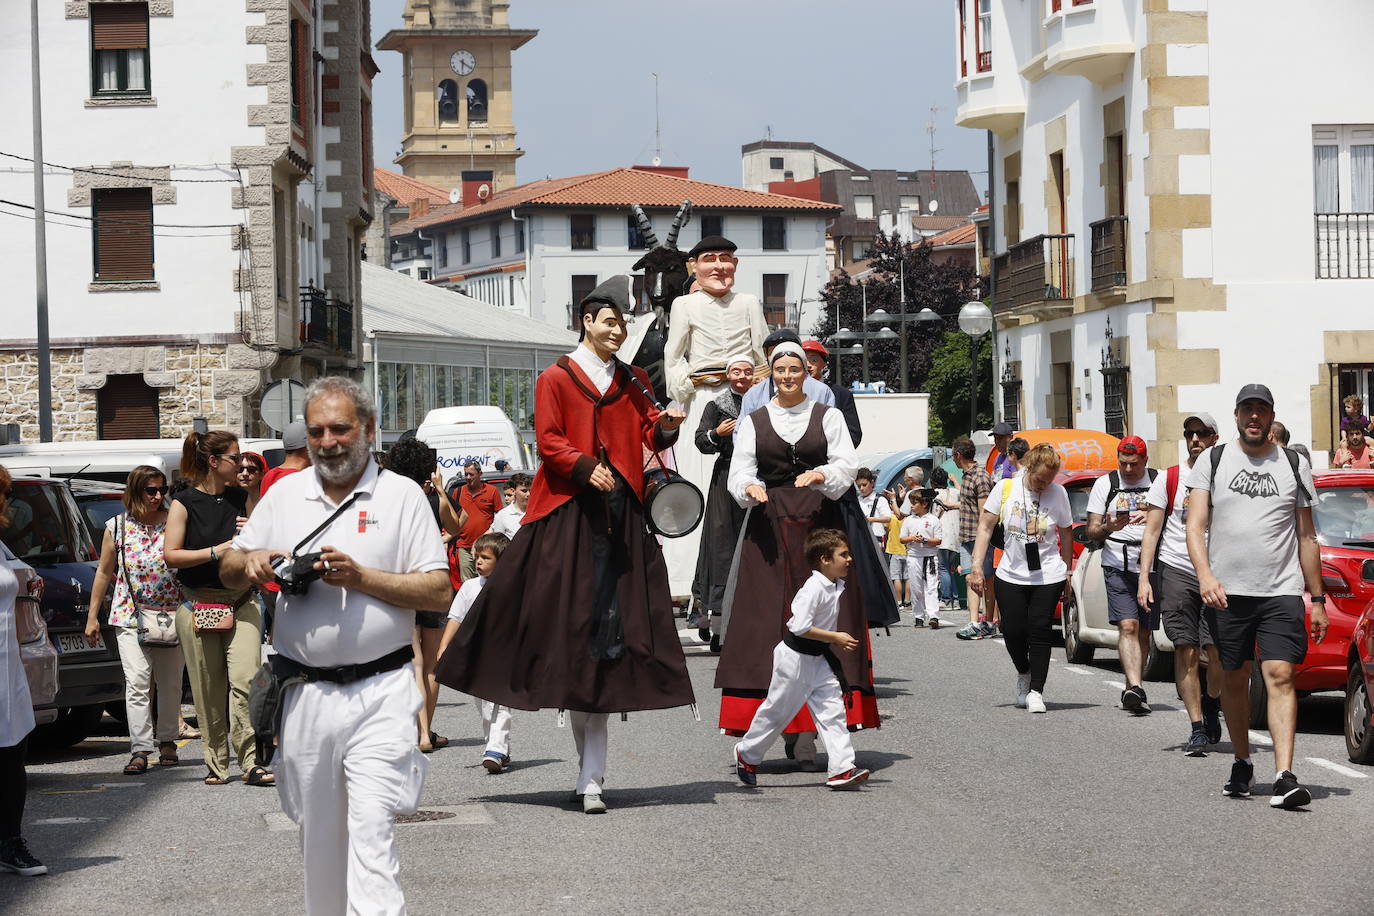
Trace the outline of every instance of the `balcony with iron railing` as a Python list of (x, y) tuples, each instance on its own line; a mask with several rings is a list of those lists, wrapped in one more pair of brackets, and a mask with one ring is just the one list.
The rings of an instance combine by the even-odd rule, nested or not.
[(1097, 4), (1090, 0), (1052, 0), (1047, 17), (1043, 22), (1045, 47), (1045, 69), (1051, 72), (1085, 77), (1100, 84), (1110, 82), (1125, 73), (1136, 51), (1126, 4), (1106, 2)]
[(1374, 279), (1374, 213), (1320, 213), (1314, 215), (1314, 238), (1316, 265), (1316, 279)]
[(1091, 288), (1093, 292), (1110, 291), (1127, 285), (1127, 264), (1126, 255), (1128, 220), (1125, 216), (1112, 216), (1089, 225), (1091, 236)]
[(351, 304), (328, 296), (326, 292), (310, 286), (301, 286), (300, 337), (303, 344), (338, 352), (353, 352), (354, 329), (353, 310)]
[(1045, 317), (1054, 317), (1071, 312), (1073, 296), (1074, 235), (1047, 233), (1010, 246), (1007, 252), (996, 257), (997, 278), (994, 311), (999, 313), (1014, 310), (1022, 310)]

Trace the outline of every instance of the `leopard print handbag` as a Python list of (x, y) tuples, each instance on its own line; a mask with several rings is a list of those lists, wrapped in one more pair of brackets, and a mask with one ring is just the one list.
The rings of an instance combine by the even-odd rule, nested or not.
[(233, 607), (227, 604), (205, 603), (193, 603), (192, 610), (194, 628), (199, 632), (212, 632), (233, 630), (235, 623)]

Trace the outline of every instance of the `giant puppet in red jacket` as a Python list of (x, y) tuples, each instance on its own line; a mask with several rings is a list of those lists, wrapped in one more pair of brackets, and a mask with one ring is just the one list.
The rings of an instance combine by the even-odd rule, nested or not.
[(537, 446), (541, 461), (522, 526), (500, 559), (435, 672), (442, 684), (496, 703), (520, 709), (555, 708), (594, 714), (665, 708), (692, 704), (693, 694), (671, 608), (666, 571), (660, 546), (644, 525), (643, 447), (661, 450), (674, 443), (684, 414), (679, 410), (660, 410), (649, 396), (647, 373), (614, 357), (626, 334), (622, 313), (630, 308), (630, 278), (618, 275), (597, 287), (580, 305), (582, 343), (539, 375), (534, 393)]

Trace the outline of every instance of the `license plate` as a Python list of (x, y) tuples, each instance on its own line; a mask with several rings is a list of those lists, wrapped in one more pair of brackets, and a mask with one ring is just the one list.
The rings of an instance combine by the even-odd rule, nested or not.
[(97, 646), (91, 646), (87, 641), (84, 634), (59, 634), (56, 638), (56, 645), (60, 654), (72, 654), (104, 651), (106, 646), (102, 632), (99, 637)]

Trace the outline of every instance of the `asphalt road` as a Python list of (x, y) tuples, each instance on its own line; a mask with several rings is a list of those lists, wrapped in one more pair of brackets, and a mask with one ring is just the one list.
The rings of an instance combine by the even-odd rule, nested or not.
[[(590, 817), (565, 802), (576, 776), (571, 734), (548, 712), (515, 715), (512, 771), (493, 778), (480, 768), (477, 717), (466, 697), (445, 690), (437, 719), (454, 745), (432, 755), (422, 809), (455, 816), (399, 828), (405, 890), (412, 913), (771, 913), (784, 911), (942, 913), (1371, 913), (1374, 907), (1368, 848), (1374, 812), (1374, 770), (1346, 763), (1339, 696), (1315, 696), (1301, 703), (1297, 773), (1315, 796), (1309, 811), (1272, 811), (1264, 793), (1244, 802), (1219, 795), (1231, 761), (1226, 743), (1204, 759), (1185, 758), (1178, 747), (1189, 729), (1170, 684), (1150, 687), (1155, 714), (1135, 719), (1117, 707), (1119, 669), (1108, 651), (1092, 666), (1067, 666), (1057, 649), (1047, 689), (1048, 715), (1033, 716), (1012, 706), (1013, 673), (1000, 641), (959, 642), (952, 626), (936, 632), (905, 627), (874, 639), (883, 728), (855, 736), (859, 764), (875, 772), (863, 791), (837, 794), (819, 786), (823, 775), (794, 772), (778, 744), (754, 791), (738, 786), (729, 767), (731, 740), (717, 734), (712, 655), (688, 653), (703, 721), (680, 709), (612, 721), (606, 816)], [(302, 913), (301, 868), (295, 833), (279, 813), (275, 791), (244, 786), (204, 787), (198, 741), (185, 745), (181, 767), (136, 778), (120, 776), (128, 745), (108, 718), (111, 734), (31, 764), (26, 834), (53, 873), (34, 880), (0, 875), (0, 910), (18, 913), (190, 912), (248, 914)], [(1269, 788), (1273, 759), (1262, 747), (1256, 755), (1257, 794)]]

